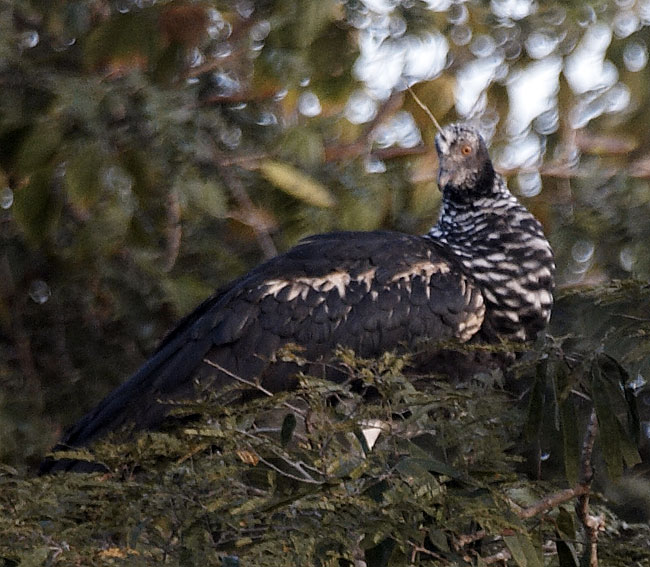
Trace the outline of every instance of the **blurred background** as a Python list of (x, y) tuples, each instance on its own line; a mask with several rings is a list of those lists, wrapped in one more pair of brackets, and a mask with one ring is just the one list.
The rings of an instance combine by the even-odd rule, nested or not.
[[(629, 0), (582, 2), (407, 0), (186, 1), (122, 0), (0, 0), (0, 462), (14, 466), (32, 466), (70, 424), (139, 366), (177, 319), (223, 284), (312, 233), (334, 230), (387, 228), (423, 234), (436, 220), (439, 201), (432, 124), (404, 89), (410, 85), (441, 123), (467, 119), (482, 129), (498, 169), (508, 176), (511, 189), (542, 222), (557, 254), (559, 302), (551, 332), (584, 337), (583, 345), (615, 354), (625, 365), (641, 407), (650, 412), (650, 294), (646, 283), (650, 273), (650, 81), (648, 61), (650, 2)], [(650, 421), (642, 422), (643, 433), (650, 437)]]

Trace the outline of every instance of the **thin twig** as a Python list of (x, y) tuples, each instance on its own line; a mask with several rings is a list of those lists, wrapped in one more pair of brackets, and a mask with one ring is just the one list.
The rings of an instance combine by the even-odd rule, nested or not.
[(239, 376), (222, 366), (204, 357), (203, 362), (217, 369), (232, 378), (239, 382), (249, 386), (258, 390), (264, 394), (269, 397), (273, 397), (274, 394), (259, 384), (255, 382), (246, 379)]
[(501, 563), (505, 565), (511, 558), (512, 560), (512, 555), (509, 550), (503, 549), (494, 555), (485, 557), (482, 557), (483, 562), (488, 565), (496, 563)]
[[(255, 206), (248, 195), (241, 180), (235, 175), (234, 176), (229, 168), (225, 167), (220, 170), (223, 179), (233, 195), (242, 209), (247, 212), (246, 218), (253, 219), (257, 218), (255, 214), (249, 214), (257, 210)], [(263, 253), (267, 260), (277, 255), (277, 249), (266, 227), (258, 222), (250, 222), (249, 225), (253, 230)]]
[(167, 243), (165, 255), (165, 260), (163, 268), (163, 272), (169, 272), (173, 267), (179, 254), (182, 234), (181, 215), (181, 208), (178, 193), (174, 188), (168, 193), (167, 204), (167, 222), (166, 231)]
[[(295, 461), (285, 455), (277, 448), (267, 442), (267, 439), (258, 437), (247, 431), (236, 428), (236, 432), (257, 442), (264, 444), (265, 448), (270, 450), (277, 457), (284, 461), (288, 465), (302, 473), (307, 478), (314, 480), (310, 474), (304, 470), (306, 468), (319, 475), (324, 476), (326, 475), (320, 470), (307, 464), (302, 461)], [(256, 456), (259, 457), (259, 456), (256, 452)]]
[(407, 88), (409, 92), (418, 106), (425, 112), (439, 132), (442, 133), (442, 128), (430, 110), (419, 98), (415, 93), (409, 85)]
[(580, 478), (581, 482), (587, 489), (584, 495), (580, 496), (576, 504), (576, 511), (578, 516), (584, 527), (587, 534), (588, 544), (586, 554), (588, 567), (598, 567), (598, 557), (597, 552), (598, 534), (604, 527), (604, 516), (594, 516), (589, 513), (589, 500), (590, 496), (589, 489), (593, 476), (593, 469), (591, 460), (595, 441), (598, 430), (598, 423), (595, 408), (591, 414), (589, 422), (582, 445)]
[(323, 485), (326, 481), (321, 481), (314, 479), (310, 477), (299, 477), (285, 471), (274, 465), (256, 453), (258, 460), (270, 468), (274, 470), (283, 476), (300, 482), (311, 484), (319, 485)]
[(589, 402), (593, 401), (592, 400), (591, 397), (586, 394), (575, 389), (571, 389), (570, 392), (571, 394), (581, 398)]
[(515, 510), (516, 514), (522, 519), (526, 519), (534, 517), (576, 497), (586, 494), (589, 490), (589, 486), (581, 483), (572, 488), (563, 490), (547, 496), (530, 506), (525, 508), (521, 507), (511, 500), (509, 503)]
[(592, 458), (593, 449), (598, 431), (598, 423), (595, 409), (592, 410), (583, 442), (581, 457), (581, 481), (584, 483), (590, 483), (593, 477)]
[[(269, 397), (274, 397), (273, 393), (256, 382), (248, 380), (237, 375), (226, 368), (204, 357), (203, 362), (213, 367), (239, 382), (249, 386), (261, 392)], [(303, 410), (294, 406), (286, 401), (281, 403), (305, 419), (307, 413)]]
[[(368, 144), (356, 140), (354, 143), (342, 145), (338, 144), (326, 145), (324, 149), (324, 162), (329, 163), (353, 159), (367, 152)], [(238, 166), (248, 170), (255, 170), (259, 168), (262, 161), (273, 158), (275, 154), (267, 152), (252, 152), (245, 154), (225, 155), (220, 157), (219, 165), (223, 167)], [(407, 148), (394, 146), (383, 148), (375, 148), (368, 154), (371, 158), (379, 160), (387, 160), (404, 157), (422, 155), (432, 151), (423, 144)]]
[(411, 555), (411, 565), (415, 564), (416, 557), (418, 553), (430, 556), (440, 560), (444, 559), (442, 556), (434, 552), (411, 541), (407, 542), (413, 547)]
[(487, 535), (485, 530), (478, 530), (477, 532), (470, 534), (462, 534), (455, 539), (454, 543), (454, 547), (457, 551), (468, 544), (473, 543), (484, 538)]

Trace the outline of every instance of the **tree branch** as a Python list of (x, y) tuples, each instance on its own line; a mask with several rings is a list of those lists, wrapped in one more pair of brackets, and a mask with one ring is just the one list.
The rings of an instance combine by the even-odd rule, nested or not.
[(591, 460), (595, 441), (598, 429), (598, 423), (595, 410), (592, 411), (583, 442), (582, 449), (580, 478), (581, 482), (587, 489), (584, 495), (580, 496), (576, 504), (576, 512), (585, 529), (587, 536), (587, 548), (585, 553), (586, 563), (589, 567), (598, 567), (598, 557), (597, 553), (598, 533), (604, 529), (604, 516), (594, 516), (589, 513), (589, 501), (590, 495), (589, 490), (591, 482), (593, 478), (593, 469)]
[[(261, 392), (269, 397), (274, 397), (273, 393), (256, 382), (245, 379), (237, 375), (226, 368), (204, 357), (203, 362), (215, 368), (237, 381), (253, 388)], [(285, 401), (281, 404), (293, 411), (302, 417), (306, 418), (307, 413), (303, 410), (292, 405)]]
[(163, 272), (169, 272), (173, 267), (179, 254), (182, 234), (181, 215), (181, 210), (178, 193), (174, 188), (169, 193), (167, 199), (167, 225), (165, 230), (166, 234), (166, 249), (164, 261)]
[(574, 498), (582, 496), (589, 492), (589, 486), (581, 483), (572, 488), (566, 489), (552, 494), (545, 497), (529, 507), (523, 508), (512, 501), (510, 503), (519, 517), (523, 519), (528, 519), (536, 516), (556, 507), (557, 506)]

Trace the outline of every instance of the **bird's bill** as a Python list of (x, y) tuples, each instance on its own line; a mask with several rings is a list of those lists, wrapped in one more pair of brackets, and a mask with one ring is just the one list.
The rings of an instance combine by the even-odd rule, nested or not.
[(444, 169), (441, 164), (438, 174), (438, 180), (437, 178), (439, 190), (442, 191), (447, 184), (451, 181), (451, 171)]

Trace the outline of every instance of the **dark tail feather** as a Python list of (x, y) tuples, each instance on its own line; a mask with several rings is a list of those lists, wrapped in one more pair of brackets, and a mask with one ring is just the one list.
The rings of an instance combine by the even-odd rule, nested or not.
[(192, 376), (212, 345), (212, 339), (188, 340), (185, 336), (178, 339), (167, 344), (149, 360), (130, 378), (114, 390), (93, 409), (76, 423), (53, 449), (53, 454), (45, 458), (39, 470), (39, 474), (47, 474), (59, 471), (92, 472), (106, 470), (101, 463), (65, 458), (57, 459), (56, 453), (85, 447), (111, 432), (128, 427), (133, 431), (158, 428), (169, 411), (169, 405), (163, 402), (167, 397), (176, 400), (191, 399), (195, 394)]

